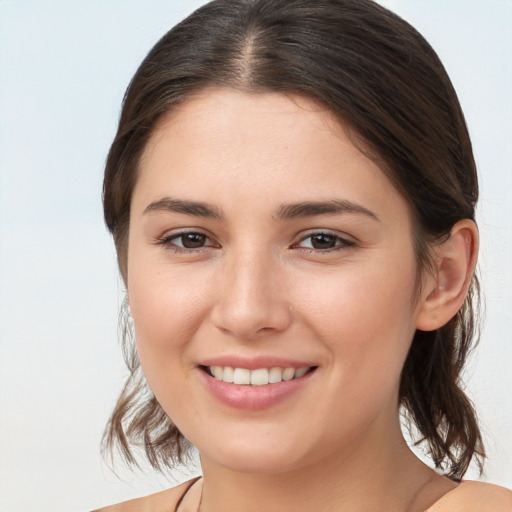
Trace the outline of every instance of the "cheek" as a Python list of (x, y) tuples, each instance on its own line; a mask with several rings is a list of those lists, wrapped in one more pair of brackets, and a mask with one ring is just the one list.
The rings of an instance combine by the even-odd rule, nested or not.
[(151, 274), (151, 270), (143, 272), (142, 263), (137, 268), (139, 272), (138, 276), (132, 276), (129, 287), (130, 308), (132, 312), (138, 357), (147, 383), (163, 409), (172, 421), (180, 430), (191, 422), (190, 418), (198, 414), (194, 409), (194, 403), (190, 398), (191, 373), (193, 368), (187, 355), (186, 348), (204, 319), (205, 304), (204, 280), (195, 279), (185, 273), (176, 272), (172, 275), (155, 273)]
[(152, 387), (152, 381), (164, 375), (168, 377), (173, 375), (172, 367), (178, 367), (182, 360), (187, 343), (198, 329), (204, 320), (208, 295), (204, 286), (208, 282), (200, 272), (172, 271), (168, 268), (158, 272), (152, 269), (162, 269), (162, 265), (142, 259), (138, 261), (134, 258), (129, 270), (134, 269), (130, 274), (128, 292), (131, 312), (133, 318), (138, 355), (145, 375)]
[(297, 293), (303, 297), (304, 316), (311, 329), (315, 330), (331, 352), (336, 374), (344, 383), (363, 392), (370, 387), (389, 389), (397, 384), (415, 329), (413, 299), (416, 276), (416, 267), (413, 255), (407, 258), (380, 262), (367, 266), (362, 266), (353, 271), (348, 268), (339, 274), (313, 281)]

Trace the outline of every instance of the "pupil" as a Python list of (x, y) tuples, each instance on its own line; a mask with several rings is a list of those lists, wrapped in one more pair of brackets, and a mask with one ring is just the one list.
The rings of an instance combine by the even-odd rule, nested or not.
[(320, 234), (322, 235), (314, 235), (312, 238), (312, 244), (315, 249), (326, 249), (334, 247), (335, 243), (335, 240), (333, 236), (328, 235), (324, 235)]
[(183, 246), (186, 248), (198, 248), (203, 246), (205, 242), (205, 235), (198, 233), (190, 233), (183, 236), (182, 239)]

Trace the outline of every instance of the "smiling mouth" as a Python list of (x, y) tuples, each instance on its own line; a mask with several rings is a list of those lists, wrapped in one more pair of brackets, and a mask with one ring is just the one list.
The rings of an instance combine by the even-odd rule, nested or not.
[(244, 368), (239, 368), (216, 366), (202, 366), (201, 368), (209, 375), (219, 381), (230, 383), (237, 385), (262, 386), (298, 379), (315, 370), (317, 366), (296, 368), (286, 368), (276, 367), (251, 370)]

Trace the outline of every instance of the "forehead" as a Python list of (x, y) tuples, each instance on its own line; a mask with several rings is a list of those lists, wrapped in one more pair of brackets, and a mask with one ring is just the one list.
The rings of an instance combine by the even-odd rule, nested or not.
[(188, 199), (205, 199), (232, 204), (238, 200), (249, 206), (257, 198), (260, 203), (271, 205), (272, 201), (295, 201), (328, 198), (333, 195), (348, 195), (350, 200), (374, 203), (378, 198), (382, 208), (396, 200), (403, 201), (381, 169), (352, 144), (351, 131), (338, 122), (330, 111), (316, 101), (304, 96), (279, 93), (247, 93), (229, 89), (206, 89), (161, 118), (148, 143), (140, 163), (140, 172), (134, 200), (139, 200), (141, 195), (147, 203), (163, 195), (179, 196)]
[(232, 151), (237, 143), (251, 141), (268, 147), (272, 142), (276, 144), (297, 134), (307, 126), (334, 133), (349, 132), (336, 119), (329, 109), (316, 100), (302, 94), (270, 92), (266, 93), (244, 92), (230, 88), (221, 88), (209, 87), (199, 91), (162, 116), (157, 123), (144, 151), (142, 166), (162, 142), (169, 144), (171, 132), (177, 146), (192, 136), (197, 139), (212, 144), (219, 144), (222, 137)]

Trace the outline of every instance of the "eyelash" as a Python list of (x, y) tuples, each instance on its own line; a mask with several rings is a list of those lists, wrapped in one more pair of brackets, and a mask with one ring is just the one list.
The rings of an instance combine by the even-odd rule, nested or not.
[(202, 237), (206, 240), (210, 240), (210, 237), (204, 233), (197, 231), (184, 231), (168, 236), (162, 238), (157, 240), (158, 244), (163, 246), (167, 249), (173, 250), (178, 253), (182, 253), (197, 252), (206, 248), (215, 247), (217, 246), (215, 244), (205, 245), (195, 248), (180, 247), (174, 243), (175, 240), (182, 239), (182, 243), (184, 237), (188, 235), (198, 235)]
[[(315, 231), (302, 238), (298, 243), (293, 245), (292, 248), (298, 248), (306, 251), (310, 253), (321, 254), (325, 254), (357, 246), (356, 242), (326, 231)], [(206, 234), (199, 231), (184, 231), (157, 240), (158, 244), (177, 253), (185, 253), (196, 252), (213, 247), (214, 248), (220, 247), (213, 243), (194, 248), (180, 247), (174, 243), (175, 240), (182, 239), (182, 244), (184, 236), (191, 235), (198, 235), (211, 242), (211, 239)], [(320, 249), (312, 247), (300, 247), (300, 244), (309, 239), (313, 239), (315, 237), (325, 237), (331, 239), (336, 245), (332, 247), (324, 249)]]
[(333, 233), (326, 231), (316, 231), (318, 232), (313, 232), (304, 237), (300, 240), (299, 244), (309, 239), (313, 239), (315, 237), (327, 237), (336, 244), (335, 246), (330, 248), (324, 249), (317, 249), (313, 247), (302, 247), (302, 249), (312, 253), (320, 254), (324, 254), (342, 250), (347, 248), (354, 247), (357, 245), (354, 241), (339, 236)]

